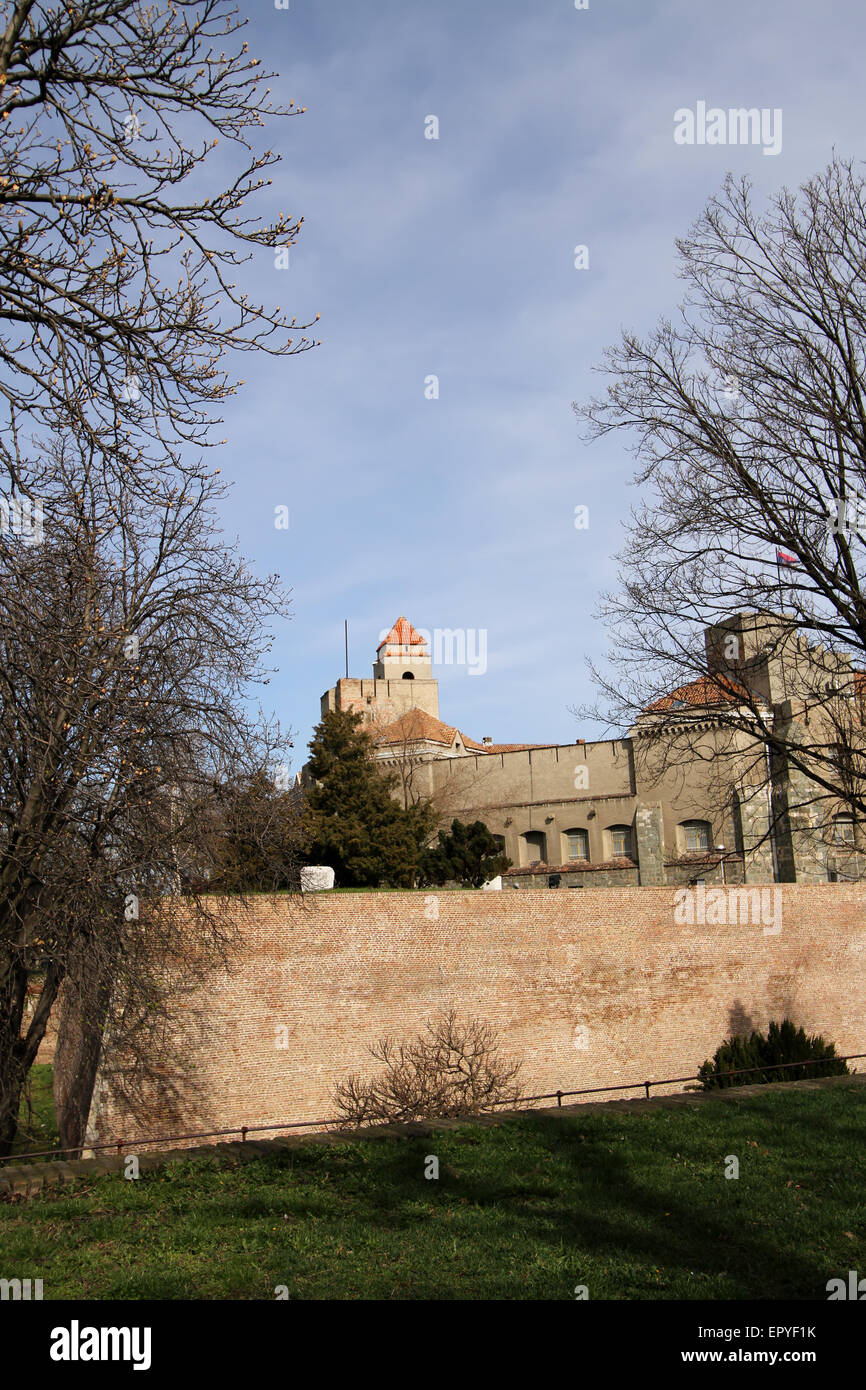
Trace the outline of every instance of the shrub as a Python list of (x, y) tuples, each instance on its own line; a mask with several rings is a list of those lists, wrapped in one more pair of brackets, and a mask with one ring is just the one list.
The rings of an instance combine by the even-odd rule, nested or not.
[(424, 884), (439, 886), (452, 881), (478, 889), (485, 882), (498, 876), (511, 866), (511, 860), (500, 851), (500, 846), (484, 822), (479, 821), (467, 825), (454, 818), (449, 834), (439, 830), (437, 846), (426, 849), (420, 864), (420, 877)]
[[(701, 1066), (699, 1076), (704, 1090), (733, 1086), (805, 1079), (814, 1077), (849, 1074), (848, 1064), (836, 1057), (834, 1044), (825, 1042), (822, 1036), (808, 1036), (802, 1027), (798, 1029), (789, 1018), (779, 1024), (771, 1021), (766, 1035), (753, 1030), (750, 1035), (735, 1036), (723, 1042), (713, 1057)], [(731, 1076), (724, 1073), (752, 1068), (768, 1068), (782, 1063), (811, 1062), (807, 1067), (789, 1066), (784, 1070), (770, 1071), (757, 1070), (745, 1075)]]
[(514, 1102), (519, 1094), (514, 1083), (521, 1065), (501, 1058), (494, 1028), (474, 1018), (462, 1022), (452, 1010), (426, 1025), (426, 1031), (412, 1042), (397, 1044), (386, 1037), (370, 1048), (371, 1055), (384, 1065), (378, 1074), (366, 1082), (354, 1074), (336, 1088), (335, 1100), (346, 1126), (477, 1115), (497, 1102)]

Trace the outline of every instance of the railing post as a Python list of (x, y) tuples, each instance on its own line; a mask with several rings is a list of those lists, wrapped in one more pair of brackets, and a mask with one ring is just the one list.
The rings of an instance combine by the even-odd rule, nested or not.
[(646, 1093), (646, 1098), (649, 1099), (650, 1097), (650, 1091), (651, 1081), (644, 1081), (644, 1085)]
[(558, 1090), (556, 1094), (557, 1096), (557, 1104), (561, 1109), (562, 1099), (562, 1091)]
[(248, 1130), (249, 1127), (243, 1126), (241, 1130), (242, 1138), (242, 1142), (245, 1142)]

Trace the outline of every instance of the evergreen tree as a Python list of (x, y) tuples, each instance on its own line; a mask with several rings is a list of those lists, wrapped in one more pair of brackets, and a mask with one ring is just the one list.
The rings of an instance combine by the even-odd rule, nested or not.
[[(705, 1062), (700, 1069), (699, 1075), (704, 1090), (734, 1086), (806, 1079), (822, 1076), (848, 1074), (847, 1063), (836, 1057), (834, 1044), (825, 1042), (822, 1036), (808, 1036), (802, 1027), (798, 1029), (789, 1018), (780, 1024), (771, 1021), (766, 1036), (754, 1030), (750, 1035), (736, 1036), (725, 1041), (717, 1050), (712, 1060)], [(785, 1070), (755, 1070), (749, 1074), (732, 1076), (725, 1073), (743, 1071), (750, 1068), (765, 1068), (808, 1060), (813, 1064), (803, 1067), (787, 1066)]]
[(422, 859), (421, 874), (425, 883), (440, 885), (452, 880), (478, 888), (486, 881), (500, 874), (511, 865), (511, 860), (502, 853), (499, 844), (481, 820), (467, 825), (454, 818), (449, 834), (439, 830), (437, 845), (426, 852)]
[(414, 887), (422, 854), (435, 818), (428, 804), (423, 802), (404, 808), (392, 797), (398, 778), (376, 766), (371, 735), (362, 727), (361, 715), (347, 710), (328, 712), (314, 730), (308, 767), (316, 785), (308, 793), (303, 827), (308, 844), (306, 862), (333, 866), (338, 886), (369, 886)]

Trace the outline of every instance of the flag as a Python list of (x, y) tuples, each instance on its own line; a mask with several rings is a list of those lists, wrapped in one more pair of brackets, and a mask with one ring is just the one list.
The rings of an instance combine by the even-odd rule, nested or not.
[(798, 566), (799, 563), (797, 557), (791, 555), (785, 551), (777, 548), (776, 553), (776, 557), (777, 563), (784, 564), (790, 566)]

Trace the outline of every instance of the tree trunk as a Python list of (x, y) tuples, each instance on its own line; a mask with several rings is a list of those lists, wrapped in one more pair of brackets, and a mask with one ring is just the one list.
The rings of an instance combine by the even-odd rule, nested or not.
[(22, 1034), (30, 976), (22, 965), (14, 962), (4, 974), (0, 1003), (0, 1155), (9, 1155), (18, 1133), (18, 1117), (22, 1093), (29, 1071), (33, 1064), (44, 1036), (51, 1010), (55, 1002), (62, 976), (60, 968), (52, 962), (45, 975), (33, 1015), (26, 1029)]
[(66, 1157), (77, 1158), (84, 1144), (93, 1091), (101, 1055), (104, 1031), (110, 1001), (112, 970), (108, 962), (97, 963), (80, 957), (70, 972), (62, 1001), (54, 1068), (54, 1101), (61, 1148), (72, 1151)]

